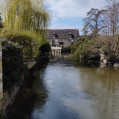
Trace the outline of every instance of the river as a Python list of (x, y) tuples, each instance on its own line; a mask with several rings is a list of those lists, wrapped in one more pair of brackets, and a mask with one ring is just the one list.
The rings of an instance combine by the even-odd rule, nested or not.
[(35, 71), (34, 76), (29, 77), (34, 81), (31, 82), (29, 86), (25, 86), (25, 89), (23, 89), (17, 98), (15, 103), (11, 110), (12, 110), (10, 114), (9, 115), (9, 119), (119, 119), (119, 72), (114, 70), (111, 68), (101, 68), (97, 65), (92, 65), (95, 63), (85, 62), (87, 63), (82, 63), (76, 60), (73, 60), (66, 56), (64, 56), (64, 57), (50, 61), (46, 67), (39, 71)]

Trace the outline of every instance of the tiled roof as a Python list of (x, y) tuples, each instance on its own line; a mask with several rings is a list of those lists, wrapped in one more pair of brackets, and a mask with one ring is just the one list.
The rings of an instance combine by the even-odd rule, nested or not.
[(53, 38), (53, 34), (56, 34), (59, 39), (68, 39), (69, 38), (69, 34), (71, 34), (75, 37), (73, 38), (78, 38), (79, 36), (79, 30), (77, 29), (48, 29), (47, 31), (46, 38), (48, 39), (52, 39)]

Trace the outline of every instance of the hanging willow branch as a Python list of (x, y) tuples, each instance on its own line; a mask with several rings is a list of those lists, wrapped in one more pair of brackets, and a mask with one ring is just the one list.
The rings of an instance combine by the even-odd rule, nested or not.
[(37, 1), (39, 0), (5, 0), (4, 18), (4, 23), (8, 30), (12, 30), (16, 31), (21, 30), (19, 31), (24, 30), (31, 30), (46, 29), (48, 25), (49, 21), (49, 15), (47, 11), (45, 10), (43, 2), (45, 1), (41, 0)]

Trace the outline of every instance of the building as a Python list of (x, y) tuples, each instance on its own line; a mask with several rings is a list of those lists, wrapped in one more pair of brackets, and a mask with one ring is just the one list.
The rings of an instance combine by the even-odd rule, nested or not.
[(70, 46), (74, 43), (76, 42), (79, 37), (79, 30), (77, 29), (48, 29), (46, 37), (47, 40), (49, 41), (50, 45), (55, 46)]

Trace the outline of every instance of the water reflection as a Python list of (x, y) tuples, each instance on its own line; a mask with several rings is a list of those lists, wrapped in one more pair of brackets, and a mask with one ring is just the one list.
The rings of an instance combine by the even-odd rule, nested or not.
[[(90, 94), (94, 97), (92, 97), (93, 101), (91, 102), (91, 106), (94, 112), (94, 119), (118, 119), (119, 117), (119, 73), (111, 69), (95, 69), (85, 68), (80, 68), (81, 73), (80, 77), (81, 81), (81, 86), (83, 90), (89, 94)], [(85, 72), (85, 76), (84, 74)]]
[[(21, 107), (18, 100), (15, 105), (19, 105), (19, 112), (18, 109), (16, 115), (9, 119), (119, 119), (119, 72), (116, 71), (112, 69), (102, 69), (93, 65), (93, 63), (87, 63), (86, 65), (77, 61), (68, 59), (65, 57), (66, 58), (55, 59), (55, 62), (52, 60), (45, 69), (39, 72), (36, 72), (34, 84), (33, 82), (32, 85), (28, 85), (29, 89), (33, 89), (30, 92), (31, 96), (31, 97), (27, 98), (25, 102), (22, 99), (23, 103)], [(42, 90), (45, 85), (46, 90), (45, 93), (47, 98), (42, 100), (41, 95)], [(44, 85), (42, 85), (41, 80), (42, 80)], [(21, 114), (26, 116), (20, 116)], [(33, 91), (34, 93), (38, 95), (34, 95)]]
[[(41, 77), (43, 76), (43, 72), (41, 75), (41, 71), (37, 71), (33, 74), (30, 74), (27, 80), (28, 80), (27, 83), (24, 84), (20, 92), (17, 97), (17, 98), (8, 115), (8, 119), (32, 119), (32, 113), (35, 107), (35, 110), (39, 111), (40, 108), (45, 104), (47, 95), (47, 91), (45, 90), (43, 82)], [(43, 71), (45, 69), (42, 69), (42, 73)]]

